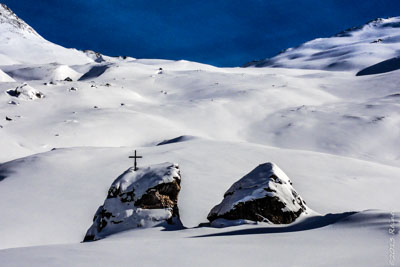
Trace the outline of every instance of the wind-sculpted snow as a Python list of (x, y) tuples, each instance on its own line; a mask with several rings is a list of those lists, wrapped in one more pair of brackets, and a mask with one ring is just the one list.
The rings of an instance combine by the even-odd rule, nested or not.
[(52, 64), (44, 64), (46, 65), (24, 66), (19, 65), (15, 66), (7, 66), (3, 68), (7, 73), (9, 75), (15, 80), (24, 82), (27, 81), (37, 80), (49, 82), (53, 82), (62, 81), (66, 79), (66, 78), (70, 78), (76, 81), (82, 74), (76, 71), (70, 67), (66, 65)]

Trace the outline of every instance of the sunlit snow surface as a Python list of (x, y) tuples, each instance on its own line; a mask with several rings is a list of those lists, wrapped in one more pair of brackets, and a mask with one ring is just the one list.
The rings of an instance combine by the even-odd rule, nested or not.
[(337, 70), (337, 71), (350, 70), (360, 70), (382, 61), (399, 56), (400, 33), (399, 29), (400, 21), (400, 17), (383, 19), (377, 19), (359, 27), (355, 27), (344, 31), (330, 38), (319, 38), (305, 43), (297, 47), (288, 49), (273, 58), (249, 63), (251, 65), (261, 67), (280, 67), (310, 69)]
[[(399, 70), (375, 75), (355, 76), (358, 70), (387, 59), (355, 55), (350, 59), (359, 67), (346, 71), (336, 71), (274, 68), (221, 68), (185, 61), (143, 60), (103, 57), (99, 61), (95, 54), (66, 49), (47, 42), (27, 27), (16, 28), (5, 20), (1, 20), (0, 50), (0, 163), (0, 258), (2, 266), (107, 266), (116, 265), (237, 266), (243, 265), (270, 266), (389, 266), (391, 238), (396, 240), (396, 265), (400, 258), (398, 234), (390, 235), (392, 220), (397, 233), (399, 217), (400, 205), (400, 105)], [(80, 243), (92, 221), (94, 212), (107, 196), (107, 190), (114, 179), (134, 163), (129, 158), (135, 148), (141, 156), (139, 167), (166, 162), (177, 162), (180, 167), (182, 180), (178, 203), (182, 224), (188, 229), (171, 231), (160, 228), (127, 231), (90, 244)], [(227, 188), (259, 164), (274, 161), (290, 178), (298, 192), (314, 212), (300, 218), (291, 225), (276, 226), (265, 224), (232, 226), (226, 228), (196, 227), (207, 220), (207, 215), (213, 206), (220, 203)], [(43, 94), (41, 98), (18, 97), (7, 92), (22, 86), (30, 92), (34, 90)], [(394, 56), (376, 47), (376, 55)], [(400, 51), (397, 43), (392, 42), (393, 47)], [(392, 28), (393, 36), (400, 28)]]

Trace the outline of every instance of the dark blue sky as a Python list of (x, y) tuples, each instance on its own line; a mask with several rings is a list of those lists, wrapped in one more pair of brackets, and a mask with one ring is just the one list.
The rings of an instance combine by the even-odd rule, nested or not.
[(127, 55), (140, 58), (186, 59), (221, 66), (238, 66), (252, 60), (273, 56), (283, 49), (298, 45), (313, 38), (330, 36), (347, 28), (360, 25), (377, 17), (400, 16), (400, 0), (242, 0), (109, 0), (0, 0), (7, 5), (45, 38), (60, 45), (82, 49), (90, 49), (108, 55)]

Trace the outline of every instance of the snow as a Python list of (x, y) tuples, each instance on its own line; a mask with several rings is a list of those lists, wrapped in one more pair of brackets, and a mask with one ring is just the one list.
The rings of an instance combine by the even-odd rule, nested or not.
[(0, 59), (2, 59), (2, 55), (5, 55), (5, 60), (0, 60), (0, 65), (10, 65), (19, 63), (40, 64), (56, 62), (63, 64), (83, 64), (92, 62), (94, 61), (82, 52), (75, 49), (67, 49), (48, 41), (43, 38), (33, 29), (17, 16), (2, 3), (0, 6)]
[[(180, 218), (184, 226), (190, 228), (206, 222), (209, 211), (220, 202), (223, 194), (233, 183), (253, 169), (255, 162), (264, 162), (268, 159), (284, 169), (288, 176), (295, 178), (296, 189), (307, 202), (308, 207), (322, 214), (372, 209), (391, 210), (400, 210), (397, 191), (400, 185), (400, 168), (350, 158), (312, 152), (282, 149), (252, 144), (215, 141), (198, 139), (190, 141), (166, 145), (137, 148), (143, 158), (138, 160), (138, 167), (169, 161), (179, 163), (182, 177), (181, 188), (178, 200)], [(92, 223), (94, 213), (103, 201), (113, 180), (132, 165), (132, 147), (114, 148), (96, 148), (82, 147), (78, 148), (59, 149), (31, 156), (2, 164), (0, 170), (1, 175), (6, 177), (0, 183), (0, 209), (3, 213), (0, 219), (0, 246), (4, 248), (26, 246), (81, 242), (87, 229)], [(10, 202), (16, 207), (23, 207), (22, 211), (8, 208)], [(217, 160), (205, 161), (211, 155)], [(30, 214), (29, 221), (26, 214)]]
[[(142, 231), (131, 231), (100, 241), (81, 244), (67, 244), (52, 246), (41, 246), (1, 250), (0, 255), (2, 261), (7, 263), (6, 266), (41, 266), (45, 265), (70, 266), (72, 262), (77, 266), (111, 266), (115, 265), (128, 266), (133, 264), (142, 266), (153, 265), (196, 266), (214, 265), (221, 266), (265, 266), (266, 262), (271, 265), (279, 267), (298, 266), (388, 266), (388, 235), (385, 228), (390, 214), (376, 211), (367, 211), (347, 217), (344, 221), (314, 229), (293, 231), (270, 231), (272, 227), (264, 227), (249, 225), (238, 226), (235, 230), (231, 228), (217, 229), (208, 229), (210, 234), (220, 234), (220, 236), (196, 237), (202, 236), (204, 229), (198, 228), (179, 231), (167, 231), (160, 233), (160, 229), (154, 228), (149, 228)], [(357, 227), (362, 220), (364, 227)]]
[(247, 66), (266, 67), (264, 66), (310, 69), (334, 70), (341, 71), (359, 71), (372, 65), (398, 56), (398, 50), (400, 39), (398, 25), (400, 21), (400, 17), (392, 17), (394, 18), (380, 19), (372, 21), (360, 27), (353, 28), (329, 38), (319, 38), (305, 43), (297, 47), (287, 49), (280, 54), (272, 58), (248, 63)]
[(41, 80), (49, 82), (65, 81), (64, 80), (69, 77), (73, 80), (77, 80), (82, 74), (76, 71), (70, 67), (66, 65), (62, 65), (54, 63), (50, 64), (29, 66), (21, 65), (12, 66), (8, 66), (2, 67), (10, 76), (19, 81), (23, 81)]
[(5, 73), (0, 69), (0, 82), (15, 82), (15, 80)]
[[(335, 37), (314, 40), (274, 58), (276, 68), (220, 68), (193, 62), (109, 57), (94, 53), (67, 49), (46, 41), (25, 23), (0, 6), (0, 77), (9, 77), (0, 83), (0, 258), (3, 266), (72, 266), (151, 265), (158, 264), (180, 266), (194, 265), (233, 266), (242, 265), (263, 266), (267, 263), (276, 266), (388, 266), (390, 238), (396, 238), (396, 254), (399, 235), (389, 236), (390, 221), (393, 216), (398, 233), (400, 173), (400, 139), (399, 70), (363, 76), (354, 76), (360, 70), (396, 56), (399, 49), (399, 18), (379, 20)], [(128, 230), (91, 243), (81, 243), (98, 207), (102, 203), (113, 180), (133, 165), (130, 155), (135, 148), (140, 152), (139, 169), (163, 162), (179, 163), (182, 179), (178, 202), (180, 218), (185, 229), (168, 230), (162, 227)], [(219, 221), (210, 227), (204, 227), (209, 211), (221, 201), (224, 192), (241, 177), (263, 162), (275, 162), (293, 181), (296, 189), (307, 202), (310, 212), (289, 225), (277, 226), (261, 223)], [(127, 182), (140, 178), (128, 171), (124, 177)], [(46, 97), (28, 102), (38, 91)], [(20, 93), (18, 99), (6, 92), (17, 89)], [(64, 81), (67, 75), (73, 82)], [(10, 105), (11, 100), (20, 105)]]

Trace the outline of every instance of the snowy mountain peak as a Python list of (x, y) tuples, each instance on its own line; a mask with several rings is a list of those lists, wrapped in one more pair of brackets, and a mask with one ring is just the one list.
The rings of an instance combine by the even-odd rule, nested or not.
[(82, 52), (75, 49), (67, 49), (46, 40), (37, 33), (34, 29), (21, 19), (9, 8), (5, 4), (0, 4), (0, 65), (33, 64), (46, 64), (55, 62), (60, 64), (71, 65), (91, 63), (93, 60)]
[(367, 32), (371, 30), (377, 29), (392, 28), (399, 28), (400, 26), (400, 15), (399, 17), (383, 18), (378, 18), (368, 22), (361, 26), (349, 28), (335, 35), (335, 37), (348, 37), (354, 34), (362, 32)]
[(27, 33), (35, 35), (39, 37), (41, 36), (30, 26), (24, 21), (20, 18), (8, 7), (4, 4), (0, 3), (0, 25), (4, 25), (7, 26), (10, 31), (18, 33)]

